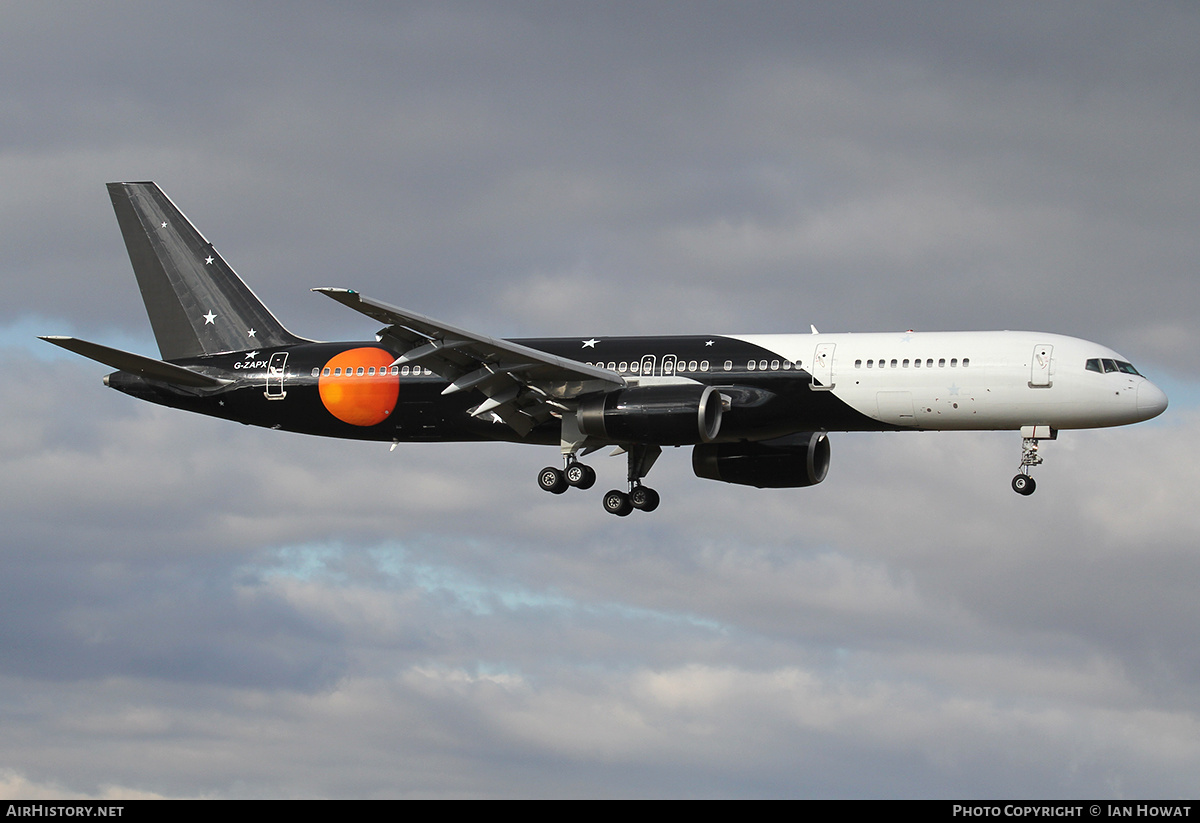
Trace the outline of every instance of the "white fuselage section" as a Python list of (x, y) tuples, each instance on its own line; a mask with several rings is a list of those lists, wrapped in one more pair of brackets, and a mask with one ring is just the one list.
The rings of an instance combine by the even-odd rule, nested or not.
[(784, 335), (735, 335), (737, 339), (774, 351), (813, 374), (814, 390), (828, 391), (860, 413), (885, 424), (931, 430), (1011, 430), (1031, 426), (1071, 429), (1125, 425), (1154, 417), (1166, 408), (1167, 396), (1151, 382), (1133, 371), (1098, 371), (1087, 368), (1088, 360), (1127, 363), (1126, 359), (1106, 347), (1077, 338), (1036, 332), (997, 331), (993, 332), (927, 332)]

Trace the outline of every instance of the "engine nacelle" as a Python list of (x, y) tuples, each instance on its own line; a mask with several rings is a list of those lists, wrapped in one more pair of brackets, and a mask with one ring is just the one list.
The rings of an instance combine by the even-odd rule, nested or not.
[(827, 474), (830, 461), (830, 445), (826, 434), (814, 432), (794, 435), (768, 442), (745, 442), (697, 445), (693, 450), (693, 470), (698, 477), (761, 488), (786, 488), (810, 486), (822, 482)]
[(696, 384), (670, 384), (666, 385), (636, 386), (581, 400), (577, 412), (578, 428), (586, 435), (615, 442), (653, 443), (659, 445), (687, 445), (710, 442), (719, 432), (723, 412), (722, 397), (713, 387)]

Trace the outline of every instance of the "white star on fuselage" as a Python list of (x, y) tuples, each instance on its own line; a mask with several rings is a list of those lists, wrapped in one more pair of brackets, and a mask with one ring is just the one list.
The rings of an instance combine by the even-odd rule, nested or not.
[(711, 347), (715, 344), (713, 340), (709, 340), (705, 342), (705, 346), (707, 347)]
[(207, 314), (203, 316), (206, 325), (214, 323), (216, 317), (217, 316), (210, 311)]
[(594, 338), (588, 340), (582, 341), (582, 348), (595, 348), (596, 344), (601, 341)]
[(251, 351), (246, 353), (246, 359), (251, 359), (257, 355), (259, 353), (256, 351)]

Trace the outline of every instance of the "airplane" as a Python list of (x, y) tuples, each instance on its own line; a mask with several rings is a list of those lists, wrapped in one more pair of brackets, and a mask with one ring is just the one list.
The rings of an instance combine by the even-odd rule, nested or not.
[(642, 482), (665, 446), (692, 446), (693, 473), (702, 478), (763, 488), (799, 488), (823, 482), (830, 466), (829, 431), (1019, 430), (1023, 448), (1012, 488), (1021, 495), (1033, 494), (1041, 440), (1055, 440), (1059, 431), (1130, 424), (1159, 416), (1168, 406), (1167, 396), (1124, 357), (1103, 346), (1069, 336), (1023, 331), (840, 333), (771, 334), (543, 338), (519, 340), (493, 338), (371, 299), (350, 288), (323, 287), (312, 289), (383, 324), (372, 341), (317, 343), (287, 331), (168, 197), (152, 182), (124, 182), (107, 186), (162, 359), (130, 353), (67, 336), (40, 338), (118, 370), (102, 378), (107, 386), (143, 400), (257, 426), (322, 436), (391, 442), (508, 441), (559, 446), (562, 462), (539, 471), (538, 486), (554, 495), (595, 485), (597, 474), (579, 458), (607, 446), (627, 455), (627, 486), (603, 495), (604, 510), (618, 516), (657, 509), (661, 496)]

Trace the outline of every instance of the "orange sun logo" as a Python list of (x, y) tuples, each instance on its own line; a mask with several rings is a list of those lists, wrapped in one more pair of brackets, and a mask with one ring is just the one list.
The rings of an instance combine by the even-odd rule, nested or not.
[(341, 352), (328, 361), (322, 371), (318, 384), (321, 400), (328, 411), (343, 422), (358, 426), (371, 426), (382, 422), (393, 412), (399, 391), (399, 378), (388, 371), (394, 357), (384, 349), (364, 347)]

